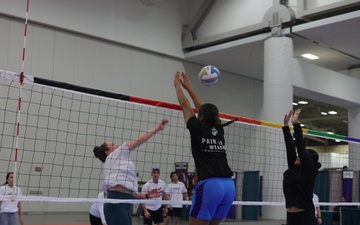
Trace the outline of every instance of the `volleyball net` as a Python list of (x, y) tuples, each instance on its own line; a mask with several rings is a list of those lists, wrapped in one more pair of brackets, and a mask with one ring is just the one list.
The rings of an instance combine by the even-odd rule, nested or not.
[[(16, 183), (22, 190), (24, 196), (22, 201), (81, 202), (94, 202), (96, 197), (101, 190), (103, 179), (103, 165), (93, 154), (93, 147), (108, 141), (120, 144), (133, 139), (143, 132), (154, 127), (164, 118), (169, 120), (167, 127), (131, 153), (131, 158), (135, 163), (140, 186), (151, 179), (152, 168), (160, 168), (160, 178), (167, 183), (171, 182), (169, 175), (173, 171), (178, 171), (181, 180), (186, 184), (191, 199), (192, 188), (196, 182), (196, 174), (190, 148), (190, 136), (185, 126), (182, 113), (178, 105), (78, 86), (30, 76), (26, 75), (22, 89), (21, 113), (16, 174)], [(227, 121), (237, 118), (239, 120), (225, 128), (227, 157), (231, 168), (235, 173), (233, 179), (236, 185), (236, 193), (235, 205), (284, 205), (282, 186), (283, 173), (287, 168), (285, 147), (281, 125), (227, 114), (221, 114), (222, 120)], [(318, 177), (315, 192), (319, 192), (320, 202), (337, 202), (338, 197), (343, 194), (344, 177), (341, 168), (349, 165), (349, 150), (353, 161), (360, 160), (360, 148), (359, 139), (309, 130), (304, 130), (307, 146), (319, 152), (322, 169)], [(15, 171), (15, 139), (19, 91), (19, 75), (8, 71), (0, 71), (0, 181), (4, 183), (7, 172)], [(351, 192), (352, 202), (359, 202), (359, 171), (352, 171)]]

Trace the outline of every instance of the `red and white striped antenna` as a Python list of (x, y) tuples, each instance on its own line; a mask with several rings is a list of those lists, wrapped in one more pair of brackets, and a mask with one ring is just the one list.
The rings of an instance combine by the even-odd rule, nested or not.
[[(14, 166), (14, 176), (13, 191), (14, 195), (15, 195), (16, 178), (17, 174), (17, 166), (18, 154), (19, 146), (20, 126), (20, 119), (21, 111), (22, 95), (24, 76), (24, 70), (26, 46), (26, 41), (28, 22), (28, 13), (30, 0), (26, 0), (26, 11), (24, 27), (23, 47), (22, 52), (22, 58), (21, 71), (19, 77), (20, 84), (19, 91), (18, 107), (17, 112), (16, 136), (16, 143), (15, 147), (16, 147), (15, 151)], [(15, 196), (11, 196), (14, 198)]]

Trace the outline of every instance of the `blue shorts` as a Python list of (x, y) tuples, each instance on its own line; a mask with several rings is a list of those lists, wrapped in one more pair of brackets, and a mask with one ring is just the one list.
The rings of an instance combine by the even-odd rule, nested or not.
[(192, 204), (190, 210), (190, 217), (192, 217), (203, 220), (222, 219), (226, 217), (232, 204), (235, 199), (235, 186), (234, 181), (230, 178), (226, 178), (213, 177), (200, 181), (194, 188), (194, 193), (192, 199)]

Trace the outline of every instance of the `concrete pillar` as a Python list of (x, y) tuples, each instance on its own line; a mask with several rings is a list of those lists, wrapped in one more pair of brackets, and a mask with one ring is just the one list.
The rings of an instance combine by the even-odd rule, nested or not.
[[(360, 138), (360, 106), (355, 106), (357, 107), (352, 107), (348, 108), (348, 135), (349, 137)], [(358, 144), (354, 144), (350, 143), (349, 146), (349, 168), (353, 170), (360, 170), (360, 163), (359, 165), (360, 157), (360, 145)], [(348, 75), (355, 78), (360, 79), (360, 65), (352, 67), (348, 71)]]
[(264, 63), (264, 96), (262, 120), (279, 123), (283, 123), (283, 117), (288, 111), (292, 109), (293, 92), (291, 70), (291, 65), (293, 57), (293, 46), (292, 39), (287, 37), (273, 37), (265, 40)]
[[(290, 110), (292, 109), (293, 91), (292, 82), (291, 64), (293, 60), (293, 44), (292, 39), (285, 37), (271, 37), (265, 41), (264, 52), (264, 91), (262, 116), (262, 120), (283, 124), (283, 116)], [(282, 176), (274, 180), (273, 174), (265, 173), (263, 179), (263, 185), (266, 186), (272, 187), (273, 190), (278, 190), (278, 192), (274, 193), (270, 196), (264, 196), (264, 201), (285, 201), (282, 190)], [(279, 220), (286, 218), (286, 211), (285, 206), (262, 206), (262, 218)], [(266, 153), (265, 171), (273, 171), (275, 165), (282, 167), (275, 170), (280, 171), (284, 171), (287, 169), (285, 160), (275, 156), (273, 152), (267, 150)], [(284, 148), (284, 155), (285, 151), (285, 145)]]

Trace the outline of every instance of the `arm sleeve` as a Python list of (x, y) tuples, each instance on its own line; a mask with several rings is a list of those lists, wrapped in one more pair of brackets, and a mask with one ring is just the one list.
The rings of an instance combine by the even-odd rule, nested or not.
[(283, 131), (285, 143), (286, 144), (287, 160), (288, 166), (289, 168), (294, 166), (294, 163), (296, 159), (296, 154), (295, 147), (292, 136), (290, 131), (289, 126), (284, 126), (282, 129)]
[(303, 133), (300, 124), (295, 124), (294, 127), (295, 136), (296, 146), (301, 163), (303, 165), (302, 167), (304, 171), (310, 172), (314, 171), (315, 164), (314, 163), (307, 151), (306, 148), (305, 144), (303, 140)]

